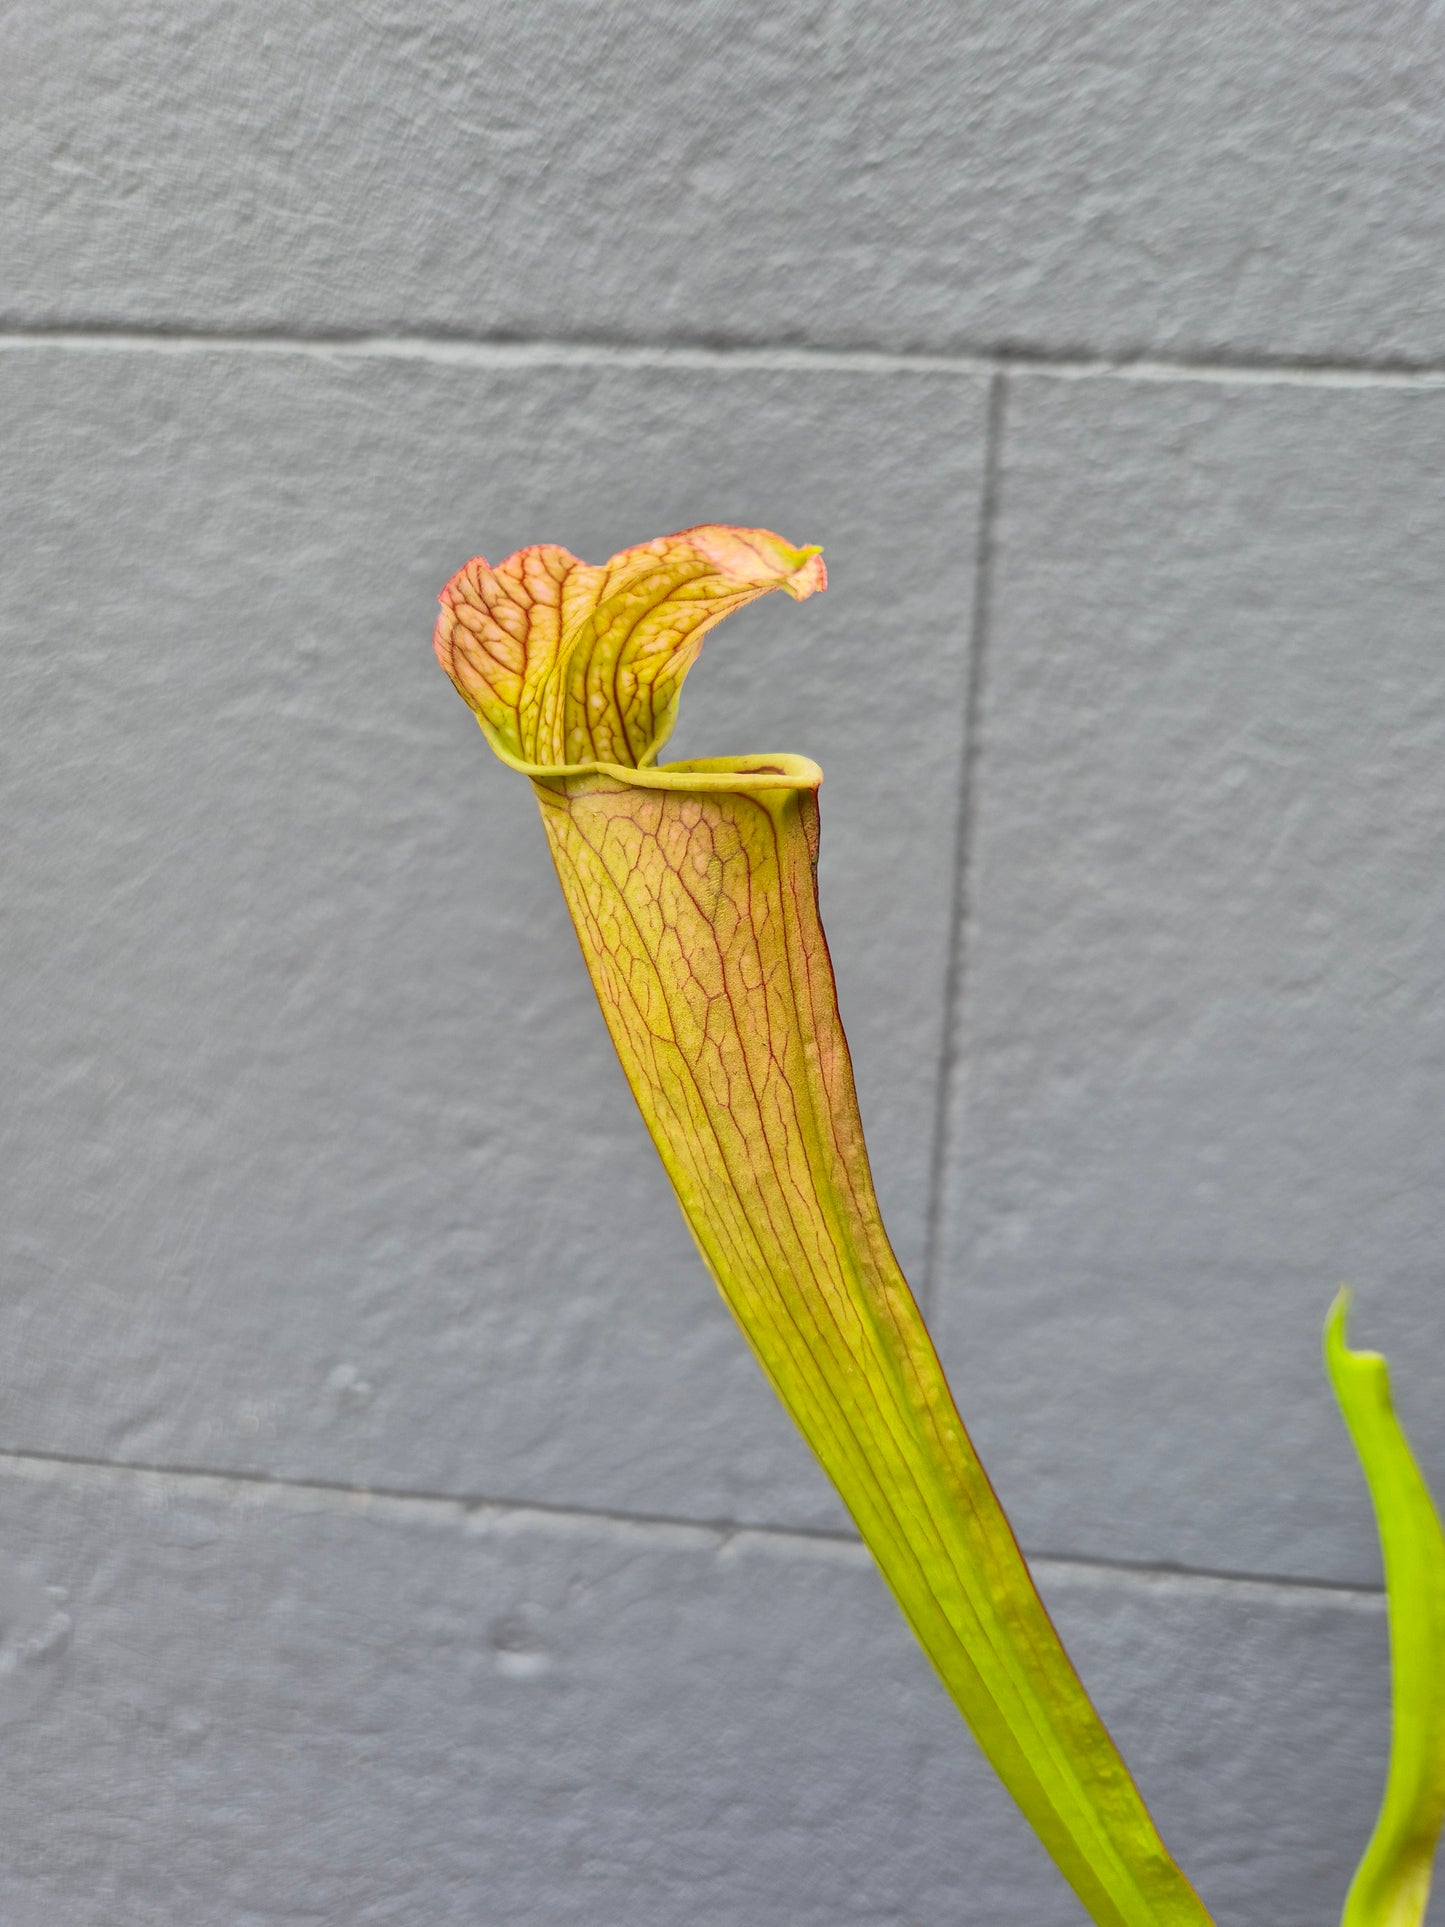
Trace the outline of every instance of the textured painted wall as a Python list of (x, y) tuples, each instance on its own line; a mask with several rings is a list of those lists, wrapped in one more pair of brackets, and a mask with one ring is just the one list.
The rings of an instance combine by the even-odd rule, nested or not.
[(825, 764), (823, 896), (885, 1209), (982, 1448), (1090, 1684), (1221, 1927), (1315, 1927), (1336, 1912), (1378, 1796), (1388, 1677), (1370, 1514), (1317, 1366), (1317, 1328), (1340, 1276), (1362, 1288), (1357, 1334), (1395, 1352), (1406, 1419), (1445, 1485), (1445, 865), (1445, 308), (1444, 16), (1435, 2), (675, 0), (13, 0), (0, 11), (0, 632), (0, 1090), (0, 1922), (5, 1927), (678, 1927), (1066, 1927), (1079, 1912), (985, 1771), (707, 1285), (606, 1044), (524, 787), (495, 766), (427, 650), (435, 589), (465, 557), (546, 537), (593, 557), (689, 521), (759, 522), (828, 546), (829, 596), (733, 619), (691, 681), (678, 754), (789, 747)]

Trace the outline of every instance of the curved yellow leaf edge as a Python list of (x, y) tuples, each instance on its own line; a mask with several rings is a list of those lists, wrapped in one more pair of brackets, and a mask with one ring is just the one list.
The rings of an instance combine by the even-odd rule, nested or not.
[(1434, 1854), (1445, 1818), (1445, 1534), (1427, 1486), (1393, 1409), (1387, 1361), (1379, 1353), (1350, 1350), (1346, 1341), (1350, 1293), (1342, 1289), (1331, 1308), (1324, 1335), (1325, 1365), (1362, 1467), (1375, 1510), (1385, 1576), (1389, 1619), (1393, 1710), (1391, 1750), (1386, 1788), (1376, 1825), (1346, 1899), (1341, 1927), (1421, 1927), (1426, 1915)]
[(959, 1415), (925, 1325), (884, 1233), (872, 1182), (817, 894), (819, 767), (798, 755), (759, 755), (654, 766), (705, 632), (725, 614), (776, 588), (801, 601), (827, 584), (820, 554), (761, 530), (702, 526), (629, 549), (598, 568), (550, 545), (525, 549), (495, 567), (474, 559), (444, 589), (436, 653), (501, 759), (531, 777), (565, 899), (614, 1045), (702, 1256), (768, 1379), (834, 1482), (908, 1621), (988, 1758), (1093, 1919), (1104, 1927), (1206, 1923), (1204, 1908), (1165, 1848), (1138, 1791), (1071, 1665)]

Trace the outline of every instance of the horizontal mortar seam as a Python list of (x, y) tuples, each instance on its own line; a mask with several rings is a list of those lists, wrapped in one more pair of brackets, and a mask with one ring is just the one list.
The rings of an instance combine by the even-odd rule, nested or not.
[(384, 359), (499, 370), (533, 367), (587, 367), (938, 375), (983, 380), (1000, 373), (1063, 380), (1107, 379), (1140, 382), (1200, 382), (1228, 386), (1289, 386), (1423, 390), (1445, 388), (1445, 364), (1386, 364), (1365, 362), (1138, 355), (987, 348), (949, 353), (771, 346), (720, 346), (537, 339), (515, 340), (418, 335), (323, 335), (130, 328), (0, 328), (0, 352), (38, 349), (173, 354), (226, 352), (333, 359)]
[[(425, 1510), (463, 1520), (481, 1515), (533, 1518), (574, 1527), (613, 1527), (667, 1537), (706, 1538), (720, 1545), (756, 1540), (864, 1556), (860, 1540), (846, 1531), (554, 1503), (543, 1501), (297, 1478), (263, 1472), (111, 1460), (52, 1452), (0, 1450), (0, 1473), (97, 1476), (108, 1481), (160, 1482), (178, 1491), (291, 1495), (348, 1510), (367, 1503)], [(1373, 1599), (1382, 1595), (1382, 1586), (1313, 1577), (1200, 1567), (1033, 1550), (1026, 1554), (1035, 1570), (1102, 1574), (1148, 1581), (1160, 1580)]]

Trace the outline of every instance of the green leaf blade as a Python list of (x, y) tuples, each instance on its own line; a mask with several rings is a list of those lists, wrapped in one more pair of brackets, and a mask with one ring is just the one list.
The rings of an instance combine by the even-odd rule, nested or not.
[(1422, 1927), (1428, 1903), (1433, 1860), (1445, 1816), (1445, 1533), (1428, 1488), (1393, 1409), (1387, 1361), (1377, 1353), (1353, 1351), (1347, 1345), (1348, 1291), (1339, 1293), (1325, 1327), (1324, 1352), (1327, 1371), (1362, 1466), (1376, 1512), (1389, 1608), (1393, 1714), (1389, 1776), (1378, 1820), (1347, 1897), (1341, 1927)]

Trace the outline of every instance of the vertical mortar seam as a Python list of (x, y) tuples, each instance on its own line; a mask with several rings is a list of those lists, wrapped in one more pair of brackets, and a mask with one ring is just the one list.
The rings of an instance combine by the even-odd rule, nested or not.
[(990, 379), (986, 408), (983, 465), (979, 498), (966, 679), (963, 693), (962, 744), (953, 844), (952, 880), (938, 1073), (936, 1082), (921, 1298), (925, 1317), (932, 1317), (937, 1309), (950, 1129), (960, 1052), (960, 1018), (965, 976), (965, 953), (970, 915), (981, 720), (992, 614), (992, 597), (1008, 377), (1003, 367), (995, 367)]

